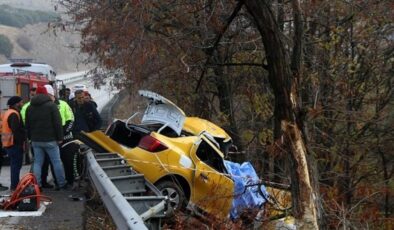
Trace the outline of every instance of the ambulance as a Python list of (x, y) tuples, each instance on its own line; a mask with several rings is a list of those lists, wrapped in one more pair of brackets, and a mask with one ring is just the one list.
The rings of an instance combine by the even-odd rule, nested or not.
[(15, 96), (20, 96), (27, 102), (30, 98), (30, 89), (34, 87), (42, 86), (46, 84), (51, 84), (56, 88), (56, 84), (52, 84), (56, 82), (56, 73), (50, 65), (46, 64), (39, 63), (21, 62), (15, 62), (17, 63), (5, 64), (0, 65), (0, 89), (2, 93), (0, 101), (0, 110), (3, 111), (7, 109), (7, 102), (10, 97)]

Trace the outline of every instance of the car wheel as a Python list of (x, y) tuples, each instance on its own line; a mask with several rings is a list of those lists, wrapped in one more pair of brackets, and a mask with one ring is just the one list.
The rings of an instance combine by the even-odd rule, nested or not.
[(173, 211), (185, 209), (187, 204), (187, 199), (183, 191), (180, 187), (180, 186), (175, 183), (177, 182), (169, 181), (163, 181), (159, 182), (155, 185), (161, 193), (163, 196), (167, 196), (169, 200), (169, 209)]

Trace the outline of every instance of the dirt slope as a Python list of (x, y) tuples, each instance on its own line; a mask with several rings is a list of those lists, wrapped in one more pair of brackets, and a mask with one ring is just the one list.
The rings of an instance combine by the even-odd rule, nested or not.
[[(81, 39), (79, 35), (74, 32), (57, 32), (56, 37), (52, 32), (48, 32), (48, 23), (39, 23), (41, 24), (28, 25), (22, 28), (18, 28), (0, 25), (0, 34), (7, 36), (11, 41), (13, 45), (13, 49), (12, 58), (32, 58), (38, 62), (44, 62), (52, 65), (57, 73), (73, 72), (74, 71), (84, 70), (89, 68), (80, 63), (84, 60), (84, 55), (81, 55), (78, 48), (70, 48), (73, 47), (78, 47)], [(0, 0), (0, 4), (6, 4), (18, 8), (22, 8), (32, 10), (54, 11), (54, 5), (58, 1), (54, 0)], [(30, 44), (28, 49), (24, 48), (17, 42), (19, 38)], [(9, 63), (8, 59), (2, 55), (0, 55), (0, 64)]]
[[(0, 25), (0, 34), (6, 35), (11, 41), (13, 45), (13, 49), (12, 58), (33, 58), (37, 61), (47, 63), (53, 66), (58, 73), (76, 71), (87, 68), (85, 66), (80, 64), (83, 59), (83, 55), (80, 55), (79, 50), (71, 47), (77, 47), (80, 41), (80, 37), (79, 35), (68, 32), (57, 33), (57, 36), (47, 30), (47, 24), (41, 23), (42, 24), (28, 25), (21, 29), (17, 28)], [(22, 37), (31, 41), (31, 49), (26, 50), (18, 44), (17, 39)], [(8, 60), (4, 56), (0, 56), (0, 63), (8, 63)]]

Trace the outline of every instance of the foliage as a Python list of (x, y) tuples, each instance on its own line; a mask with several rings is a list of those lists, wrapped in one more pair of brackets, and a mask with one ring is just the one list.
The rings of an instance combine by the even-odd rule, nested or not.
[(2, 54), (7, 57), (11, 57), (12, 52), (13, 48), (13, 46), (11, 42), (8, 37), (5, 36), (0, 34), (0, 54)]
[[(174, 100), (189, 115), (201, 116), (210, 119), (226, 128), (244, 154), (239, 160), (254, 160), (265, 168), (261, 171), (263, 178), (283, 182), (289, 182), (288, 149), (283, 148), (281, 139), (275, 139), (274, 118), (277, 106), (272, 89), (272, 77), (268, 79), (267, 67), (273, 64), (267, 62), (269, 55), (254, 21), (248, 11), (243, 8), (237, 9), (239, 1), (179, 1), (175, 2), (159, 1), (99, 1), (94, 4), (81, 0), (66, 0), (70, 15), (83, 37), (82, 50), (90, 54), (92, 60), (110, 69), (120, 69), (124, 71), (129, 89), (148, 88)], [(315, 157), (317, 171), (314, 176), (320, 183), (322, 214), (327, 225), (333, 228), (356, 226), (380, 227), (392, 220), (393, 160), (394, 136), (393, 77), (394, 51), (392, 18), (394, 18), (391, 1), (347, 1), (341, 2), (319, 1), (301, 1), (301, 11), (304, 17), (303, 52), (297, 59), (296, 52), (296, 30), (297, 26), (295, 1), (269, 1), (276, 10), (277, 25), (283, 32), (286, 50), (290, 55), (301, 107), (296, 115), (310, 154)]]
[(6, 5), (0, 5), (0, 24), (13, 27), (17, 27), (21, 28), (28, 24), (33, 24), (43, 22), (52, 22), (58, 20), (59, 18), (58, 14), (50, 12), (28, 10), (16, 8)]

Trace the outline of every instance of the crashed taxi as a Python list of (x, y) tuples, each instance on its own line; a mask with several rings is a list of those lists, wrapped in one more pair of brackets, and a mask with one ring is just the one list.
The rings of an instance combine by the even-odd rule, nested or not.
[[(224, 157), (232, 145), (232, 139), (223, 129), (209, 121), (195, 117), (187, 117), (183, 111), (172, 102), (158, 94), (145, 90), (140, 90), (139, 94), (149, 100), (148, 104), (140, 122), (131, 122), (136, 118), (135, 114), (125, 121), (119, 120), (114, 121), (105, 132), (99, 131), (88, 133), (83, 133), (81, 140), (98, 152), (106, 152), (117, 153), (123, 156), (135, 171), (144, 174), (145, 178), (156, 186), (170, 201), (170, 206), (174, 209), (189, 209), (196, 213), (208, 214), (221, 218), (228, 218), (234, 208), (235, 194), (237, 181), (230, 171), (229, 162), (224, 161)], [(263, 185), (252, 192), (248, 196), (260, 196), (253, 193), (261, 193), (262, 197), (257, 197), (257, 204), (260, 209), (266, 200), (268, 195)], [(237, 197), (239, 201), (244, 197)]]

